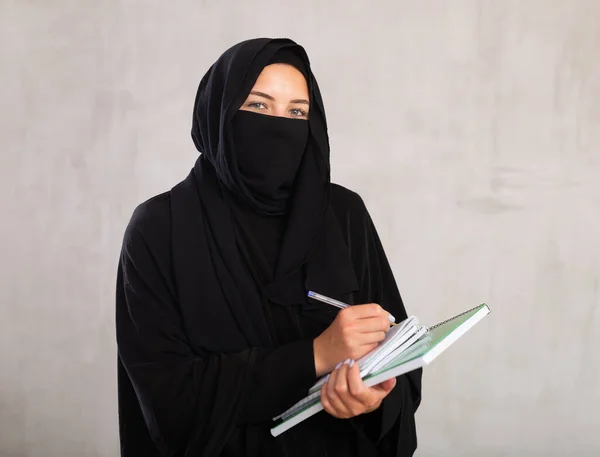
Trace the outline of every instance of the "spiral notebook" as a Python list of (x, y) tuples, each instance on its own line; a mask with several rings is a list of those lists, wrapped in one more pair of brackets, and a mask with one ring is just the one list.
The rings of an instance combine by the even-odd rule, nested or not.
[[(390, 330), (378, 347), (357, 361), (365, 385), (372, 386), (391, 378), (399, 376), (429, 364), (489, 313), (490, 309), (486, 304), (482, 304), (430, 327), (420, 326), (416, 317), (412, 316)], [(309, 395), (281, 414), (273, 419), (277, 424), (271, 430), (272, 435), (277, 436), (317, 413), (323, 409), (320, 400), (320, 387), (327, 380), (323, 376), (309, 391)]]

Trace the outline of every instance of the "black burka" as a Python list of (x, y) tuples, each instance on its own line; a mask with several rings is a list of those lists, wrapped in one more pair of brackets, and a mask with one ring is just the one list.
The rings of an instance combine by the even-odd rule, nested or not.
[[(378, 302), (399, 319), (407, 316), (377, 234), (362, 200), (354, 193), (329, 183), (329, 158), (324, 113), (316, 82), (310, 73), (311, 108), (310, 137), (289, 204), (284, 209), (253, 197), (236, 171), (235, 158), (228, 147), (228, 124), (263, 67), (281, 48), (297, 49), (309, 69), (304, 52), (291, 41), (263, 39), (242, 43), (225, 53), (202, 80), (196, 102), (193, 137), (202, 154), (189, 176), (173, 189), (142, 204), (136, 210), (126, 230), (118, 272), (116, 321), (119, 356), (119, 414), (122, 457), (134, 456), (369, 455), (412, 455), (416, 446), (414, 413), (420, 401), (421, 370), (399, 377), (397, 385), (377, 411), (348, 420), (338, 420), (322, 412), (275, 439), (269, 433), (272, 418), (303, 397), (316, 379), (312, 341), (335, 317), (335, 308), (305, 300), (306, 290), (315, 290), (354, 304)], [(266, 223), (280, 249), (270, 249), (257, 234), (264, 220), (260, 218), (273, 218)]]

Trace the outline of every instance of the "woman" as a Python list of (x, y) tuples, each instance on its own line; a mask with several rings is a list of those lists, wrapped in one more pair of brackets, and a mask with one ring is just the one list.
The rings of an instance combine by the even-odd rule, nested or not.
[[(378, 237), (365, 206), (357, 194), (330, 183), (328, 138), (322, 99), (303, 48), (288, 39), (258, 39), (242, 42), (223, 53), (200, 82), (194, 108), (192, 138), (201, 154), (189, 176), (171, 190), (138, 206), (126, 230), (118, 272), (116, 325), (119, 354), (119, 408), (122, 456), (365, 456), (412, 455), (416, 446), (414, 413), (420, 402), (421, 371), (414, 372), (366, 389), (353, 362), (374, 348), (389, 329), (388, 311), (401, 321), (406, 313)], [(275, 438), (270, 435), (271, 419), (305, 396), (317, 378), (334, 370), (320, 393), (325, 410)], [(356, 305), (341, 311), (306, 299), (309, 289)]]

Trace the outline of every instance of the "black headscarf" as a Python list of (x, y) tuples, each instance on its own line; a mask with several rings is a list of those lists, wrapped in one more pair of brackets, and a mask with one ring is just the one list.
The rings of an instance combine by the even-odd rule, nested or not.
[[(313, 208), (314, 214), (322, 214), (327, 205), (329, 174), (329, 149), (324, 108), (317, 83), (311, 71), (308, 58), (302, 47), (287, 39), (272, 40), (266, 39), (257, 39), (240, 43), (226, 51), (212, 67), (202, 80), (196, 96), (192, 128), (192, 137), (197, 148), (214, 168), (221, 183), (232, 193), (245, 201), (258, 213), (268, 215), (282, 214), (286, 212), (287, 199), (262, 199), (250, 189), (241, 173), (232, 135), (231, 123), (264, 67), (274, 63), (286, 63), (294, 66), (304, 75), (309, 87), (311, 110), (309, 125), (310, 134), (295, 191), (296, 200), (312, 200), (315, 204)], [(294, 122), (289, 120), (280, 119), (275, 122)], [(264, 120), (273, 123), (273, 118)]]
[[(329, 143), (327, 133), (325, 112), (318, 85), (310, 69), (310, 62), (303, 48), (289, 39), (264, 39), (247, 40), (234, 46), (224, 53), (201, 80), (194, 106), (192, 137), (198, 150), (202, 153), (196, 164), (193, 174), (203, 208), (212, 228), (212, 235), (230, 272), (237, 271), (238, 253), (235, 247), (230, 198), (240, 198), (257, 213), (265, 215), (287, 214), (287, 229), (282, 242), (273, 282), (264, 285), (263, 292), (273, 301), (284, 304), (303, 302), (307, 287), (333, 293), (347, 293), (357, 289), (357, 282), (337, 223), (330, 208), (330, 186)], [(249, 189), (240, 170), (232, 136), (232, 122), (265, 65), (282, 62), (292, 64), (304, 74), (308, 84), (310, 100), (310, 115), (308, 121), (280, 119), (285, 122), (308, 122), (309, 129), (306, 147), (293, 186), (293, 192), (288, 198), (279, 200), (262, 200)], [(189, 256), (187, 236), (174, 239)], [(297, 281), (300, 274), (305, 274), (305, 281)], [(235, 278), (238, 284), (244, 283), (243, 279)], [(259, 325), (260, 331), (264, 331), (264, 327)], [(331, 271), (336, 271), (332, 279)]]

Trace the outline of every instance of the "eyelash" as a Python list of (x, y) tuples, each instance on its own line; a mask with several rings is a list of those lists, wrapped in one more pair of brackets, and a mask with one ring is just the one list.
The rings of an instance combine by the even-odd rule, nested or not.
[[(262, 102), (250, 102), (245, 105), (248, 107), (260, 110), (266, 109), (266, 105)], [(307, 116), (307, 112), (299, 108), (294, 108), (290, 111), (295, 111), (299, 113), (294, 116), (303, 117)]]
[[(266, 108), (265, 104), (261, 102), (250, 102), (249, 104), (248, 102), (246, 106), (257, 109), (262, 109)], [(261, 105), (264, 107), (262, 108), (258, 107), (257, 105)]]
[(290, 111), (297, 111), (301, 114), (297, 115), (300, 117), (307, 116), (307, 112), (299, 108), (295, 108)]

